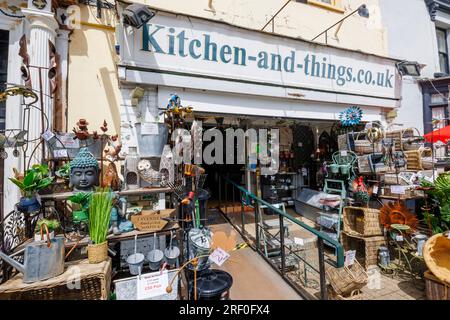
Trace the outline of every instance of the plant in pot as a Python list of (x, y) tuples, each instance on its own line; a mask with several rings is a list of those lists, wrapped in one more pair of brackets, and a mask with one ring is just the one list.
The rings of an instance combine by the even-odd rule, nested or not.
[(78, 205), (78, 208), (72, 212), (72, 218), (74, 223), (88, 223), (88, 215), (89, 201), (92, 194), (92, 192), (79, 192), (69, 197), (68, 200), (72, 202), (73, 203)]
[(37, 199), (36, 195), (39, 191), (44, 189), (51, 185), (53, 181), (53, 177), (49, 177), (49, 169), (47, 165), (43, 164), (35, 164), (28, 170), (26, 170), (24, 175), (20, 175), (15, 169), (15, 178), (9, 178), (9, 180), (19, 187), (22, 197), (19, 202), (17, 206), (18, 210), (25, 213), (29, 213), (37, 211), (40, 209), (40, 204)]
[(47, 234), (41, 235), (40, 231), (41, 231), (43, 225), (47, 226), (47, 228), (49, 232), (49, 238), (52, 239), (54, 238), (54, 234), (56, 230), (60, 227), (60, 222), (56, 219), (48, 219), (42, 218), (38, 220), (36, 224), (34, 240), (37, 241), (44, 240), (42, 241), (47, 241)]
[(108, 256), (108, 246), (106, 238), (109, 230), (112, 205), (114, 195), (109, 188), (98, 188), (91, 196), (89, 199), (89, 215), (88, 219), (89, 233), (92, 242), (88, 246), (88, 257), (89, 263), (99, 263), (106, 260)]

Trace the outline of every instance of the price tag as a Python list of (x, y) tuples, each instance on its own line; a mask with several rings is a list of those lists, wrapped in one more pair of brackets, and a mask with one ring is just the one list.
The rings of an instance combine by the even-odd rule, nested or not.
[(294, 243), (302, 246), (304, 245), (304, 240), (305, 239), (301, 238), (294, 237)]
[(141, 126), (141, 135), (158, 135), (158, 123), (142, 123)]
[(215, 263), (219, 266), (221, 266), (230, 256), (228, 253), (219, 247), (216, 249), (215, 249), (213, 253), (209, 256), (209, 260), (210, 260)]
[(403, 236), (401, 235), (396, 235), (396, 241), (400, 241), (399, 242), (403, 241)]
[(374, 194), (378, 194), (378, 186), (374, 186), (373, 188), (373, 192)]
[(342, 150), (341, 149), (340, 154), (342, 157), (346, 157), (348, 155), (348, 151), (346, 150)]
[(167, 294), (166, 289), (168, 285), (168, 273), (166, 269), (165, 271), (161, 272), (156, 272), (139, 276), (137, 278), (137, 299), (142, 300), (152, 298), (158, 296)]
[(67, 150), (65, 149), (61, 149), (57, 150), (54, 150), (53, 152), (54, 158), (67, 158), (68, 156)]
[(356, 250), (350, 250), (345, 253), (345, 266), (349, 266), (353, 265), (355, 260), (356, 254)]
[(392, 194), (397, 194), (404, 195), (406, 192), (405, 187), (400, 185), (392, 185), (390, 188)]
[[(58, 138), (61, 143), (58, 143), (59, 148), (60, 147), (72, 149), (80, 148), (80, 144), (78, 139), (75, 139), (73, 138), (74, 136), (70, 134), (64, 134), (62, 135), (58, 135)], [(62, 142), (62, 146), (61, 144)]]
[(46, 131), (42, 134), (42, 136), (46, 141), (48, 141), (54, 137), (55, 135), (52, 131), (48, 130)]

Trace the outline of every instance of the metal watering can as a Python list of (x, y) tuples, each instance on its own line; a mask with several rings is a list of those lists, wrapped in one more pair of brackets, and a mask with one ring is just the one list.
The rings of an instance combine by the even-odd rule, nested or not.
[(421, 234), (417, 234), (413, 236), (412, 239), (413, 240), (417, 243), (417, 250), (416, 254), (419, 256), (422, 256), (423, 254), (423, 248), (425, 243), (428, 239), (429, 238), (425, 235)]
[[(25, 246), (25, 248), (9, 256), (0, 251), (0, 258), (23, 274), (23, 283), (30, 283), (47, 279), (58, 276), (64, 272), (65, 248), (63, 236), (57, 236), (50, 240), (48, 234), (48, 229), (45, 225), (41, 225), (41, 239), (43, 239), (42, 227), (45, 226), (47, 233), (47, 241), (35, 241)], [(24, 253), (24, 263), (22, 264), (12, 258), (12, 257), (20, 254)]]

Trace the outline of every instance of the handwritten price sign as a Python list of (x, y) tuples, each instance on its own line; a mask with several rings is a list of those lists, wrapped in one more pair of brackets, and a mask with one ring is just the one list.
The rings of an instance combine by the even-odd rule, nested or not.
[(142, 300), (147, 299), (166, 294), (166, 289), (168, 285), (168, 274), (166, 270), (162, 272), (158, 272), (147, 274), (137, 278), (137, 296), (138, 300)]
[(209, 256), (209, 260), (215, 263), (219, 266), (221, 266), (230, 256), (228, 253), (219, 247), (216, 249), (215, 249), (213, 253)]

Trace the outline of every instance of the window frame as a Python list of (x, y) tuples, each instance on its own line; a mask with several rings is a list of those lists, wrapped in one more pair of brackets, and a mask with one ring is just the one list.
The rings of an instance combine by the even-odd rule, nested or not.
[(313, 5), (324, 9), (340, 13), (344, 13), (345, 11), (342, 6), (341, 0), (331, 0), (331, 4), (326, 3), (319, 0), (306, 0), (307, 4)]
[(438, 37), (436, 32), (437, 49), (438, 53), (439, 61), (440, 69), (441, 67), (440, 62), (441, 54), (444, 55), (445, 55), (445, 70), (441, 70), (441, 72), (448, 74), (450, 73), (449, 53), (447, 40), (448, 34), (447, 30), (442, 28), (436, 27), (436, 31), (439, 31), (444, 33), (445, 45), (446, 52), (444, 52), (440, 51), (439, 46)]

